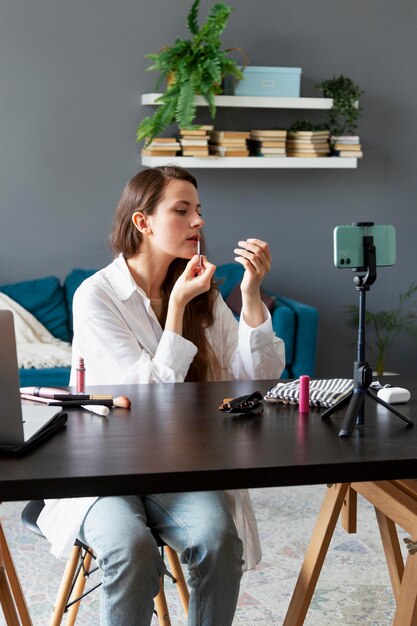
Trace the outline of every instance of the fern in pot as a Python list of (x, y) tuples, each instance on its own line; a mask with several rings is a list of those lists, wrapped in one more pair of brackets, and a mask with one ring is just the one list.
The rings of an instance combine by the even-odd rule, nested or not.
[(149, 141), (160, 134), (168, 125), (177, 122), (180, 129), (191, 129), (196, 115), (196, 96), (201, 95), (207, 102), (211, 118), (215, 117), (216, 109), (214, 96), (222, 92), (221, 85), (223, 78), (228, 74), (240, 79), (244, 76), (234, 60), (227, 55), (232, 49), (221, 50), (221, 36), (227, 24), (232, 8), (224, 3), (216, 3), (212, 8), (204, 24), (200, 27), (198, 23), (198, 13), (200, 0), (194, 0), (187, 17), (187, 26), (191, 35), (190, 39), (177, 39), (171, 47), (164, 47), (160, 52), (145, 55), (154, 62), (146, 71), (160, 71), (160, 76), (156, 83), (157, 90), (165, 80), (167, 84), (165, 91), (157, 100), (159, 105), (154, 115), (145, 117), (140, 123), (137, 130), (137, 142), (145, 139)]

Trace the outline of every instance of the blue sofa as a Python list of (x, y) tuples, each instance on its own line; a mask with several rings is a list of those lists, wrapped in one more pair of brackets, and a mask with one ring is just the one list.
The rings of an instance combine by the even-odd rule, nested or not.
[[(28, 310), (56, 337), (65, 341), (71, 341), (73, 332), (72, 323), (72, 301), (74, 292), (83, 281), (97, 270), (73, 269), (61, 284), (59, 279), (53, 276), (0, 286), (0, 290)], [(315, 308), (283, 296), (265, 292), (264, 296), (268, 301), (275, 333), (284, 340), (286, 352), (286, 368), (282, 376), (284, 378), (296, 378), (303, 374), (314, 375), (317, 334), (318, 312)], [(52, 368), (48, 369), (20, 369), (20, 386), (67, 386), (69, 381), (69, 368)], [(228, 305), (243, 275), (243, 269), (241, 265), (233, 263), (218, 266), (215, 275), (220, 290)]]

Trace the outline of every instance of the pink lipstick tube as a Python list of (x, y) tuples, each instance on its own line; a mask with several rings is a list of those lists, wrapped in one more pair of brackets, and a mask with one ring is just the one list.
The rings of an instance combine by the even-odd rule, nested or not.
[(300, 376), (299, 389), (299, 413), (309, 413), (309, 387), (310, 377), (306, 375)]

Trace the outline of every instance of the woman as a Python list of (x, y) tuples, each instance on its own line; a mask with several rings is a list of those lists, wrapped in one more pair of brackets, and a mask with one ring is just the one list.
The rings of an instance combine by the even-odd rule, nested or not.
[[(241, 285), (242, 311), (240, 324), (236, 321), (212, 282), (215, 266), (197, 252), (204, 224), (195, 178), (183, 168), (168, 166), (143, 170), (128, 182), (117, 207), (112, 234), (112, 246), (117, 256), (111, 264), (84, 282), (74, 296), (73, 382), (78, 355), (84, 356), (89, 384), (119, 384), (278, 378), (284, 367), (283, 341), (274, 336), (269, 313), (260, 298), (260, 285), (271, 264), (269, 246), (256, 238), (239, 242), (235, 258), (245, 269)], [(182, 562), (188, 565), (190, 588), (189, 626), (230, 626), (233, 620), (242, 572), (242, 553), (246, 567), (253, 566), (260, 558), (259, 542), (248, 493), (244, 491), (164, 494), (48, 501), (37, 523), (52, 544), (52, 552), (59, 555), (68, 550), (77, 535), (94, 550), (103, 575), (100, 622), (104, 626), (150, 626), (153, 604), (164, 566), (149, 528), (154, 528), (167, 543), (180, 553)], [(244, 554), (238, 531), (244, 540)], [(237, 532), (232, 511), (238, 524)]]

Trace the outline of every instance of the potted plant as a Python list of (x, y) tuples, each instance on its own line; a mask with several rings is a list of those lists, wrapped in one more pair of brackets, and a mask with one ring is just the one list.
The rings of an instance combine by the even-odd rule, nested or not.
[(314, 124), (308, 120), (297, 120), (288, 128), (288, 132), (291, 133), (311, 131), (311, 132), (328, 130), (327, 124)]
[[(372, 334), (372, 341), (369, 345), (370, 352), (376, 359), (376, 372), (378, 376), (383, 375), (385, 368), (389, 350), (393, 343), (395, 338), (399, 332), (405, 332), (417, 338), (417, 303), (416, 299), (417, 289), (417, 284), (412, 283), (408, 290), (399, 296), (399, 305), (395, 308), (391, 310), (385, 310), (377, 312), (366, 311), (365, 316), (367, 331), (370, 329)], [(348, 309), (349, 317), (348, 322), (351, 327), (358, 328), (358, 306), (349, 304)]]
[(223, 3), (216, 3), (212, 8), (205, 23), (200, 27), (198, 23), (198, 11), (201, 0), (194, 0), (187, 17), (187, 25), (192, 37), (188, 39), (177, 39), (171, 47), (164, 47), (160, 52), (145, 55), (154, 61), (147, 71), (157, 70), (161, 73), (156, 85), (157, 89), (165, 79), (167, 83), (166, 91), (157, 99), (159, 105), (154, 115), (146, 117), (140, 122), (137, 131), (137, 142), (146, 139), (148, 143), (152, 138), (157, 136), (169, 125), (176, 121), (181, 129), (194, 129), (193, 123), (196, 113), (196, 95), (201, 95), (207, 102), (211, 117), (214, 118), (216, 111), (214, 96), (222, 92), (221, 85), (223, 78), (228, 74), (240, 79), (244, 76), (235, 61), (227, 56), (231, 49), (221, 50), (221, 37), (233, 8)]
[(363, 156), (362, 148), (359, 137), (354, 134), (357, 127), (357, 123), (362, 111), (358, 102), (360, 95), (364, 93), (350, 78), (341, 75), (329, 80), (324, 80), (316, 86), (322, 91), (324, 96), (333, 99), (333, 105), (329, 112), (328, 126), (330, 133), (331, 156), (359, 158)]
[(332, 135), (338, 136), (349, 135), (354, 135), (357, 127), (357, 123), (362, 111), (358, 102), (359, 98), (364, 92), (349, 78), (341, 75), (331, 79), (323, 81), (316, 86), (323, 92), (324, 97), (333, 99), (333, 105), (329, 112), (329, 118), (328, 127)]

